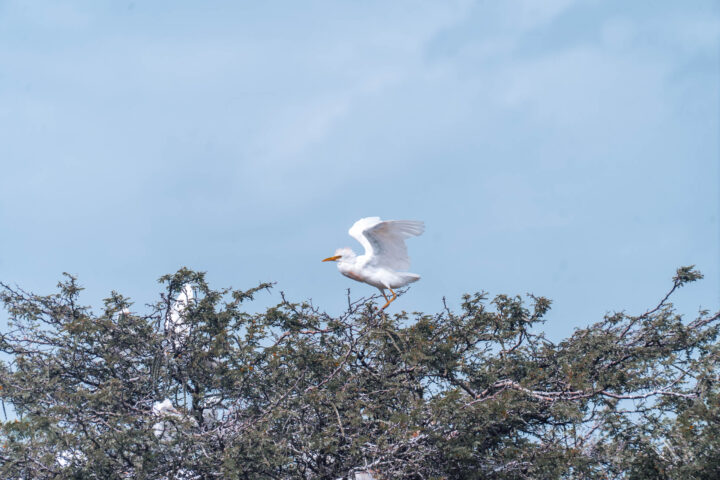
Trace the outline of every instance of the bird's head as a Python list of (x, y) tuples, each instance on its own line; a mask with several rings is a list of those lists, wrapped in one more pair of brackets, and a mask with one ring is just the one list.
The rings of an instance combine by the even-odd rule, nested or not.
[(344, 261), (349, 260), (355, 257), (357, 255), (350, 248), (344, 247), (345, 248), (340, 248), (336, 250), (334, 255), (330, 257), (326, 258), (322, 260), (323, 262), (330, 261)]

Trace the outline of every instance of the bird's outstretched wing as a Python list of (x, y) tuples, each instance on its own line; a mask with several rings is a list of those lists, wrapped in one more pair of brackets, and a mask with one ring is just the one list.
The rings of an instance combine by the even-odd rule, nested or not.
[(370, 257), (370, 264), (404, 272), (410, 268), (410, 261), (404, 239), (422, 234), (424, 230), (424, 223), (420, 221), (398, 220), (381, 221), (379, 217), (368, 217), (357, 221), (349, 230), (349, 234), (359, 241), (365, 249), (365, 254)]

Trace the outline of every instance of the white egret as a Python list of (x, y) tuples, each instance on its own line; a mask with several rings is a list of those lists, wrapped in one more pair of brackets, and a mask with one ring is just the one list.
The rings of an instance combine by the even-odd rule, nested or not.
[(189, 332), (189, 326), (185, 321), (185, 311), (190, 303), (194, 298), (194, 292), (190, 284), (185, 284), (177, 298), (174, 302), (169, 311), (165, 321), (165, 332), (173, 337), (173, 344), (177, 350), (181, 346)]
[(166, 398), (161, 402), (154, 402), (152, 408), (152, 412), (154, 415), (161, 416), (166, 415), (178, 417), (182, 414), (173, 406), (170, 399)]
[[(181, 416), (180, 412), (173, 406), (170, 400), (166, 398), (163, 402), (155, 402), (152, 407), (152, 412), (155, 416), (164, 417), (171, 417), (180, 418)], [(171, 423), (166, 421), (155, 422), (153, 426), (153, 433), (158, 439), (165, 440), (171, 440), (170, 430), (171, 428)]]
[[(159, 440), (166, 441), (170, 441), (174, 438), (174, 434), (178, 431), (178, 426), (176, 422), (189, 420), (187, 416), (183, 414), (174, 407), (170, 399), (166, 398), (161, 402), (154, 402), (152, 409), (153, 415), (162, 418), (153, 425), (153, 433)], [(190, 417), (190, 421), (193, 426), (198, 425), (194, 418)], [(174, 423), (171, 419), (175, 419)], [(163, 417), (167, 420), (162, 420)]]
[[(421, 235), (424, 231), (424, 223), (420, 221), (398, 220), (383, 221), (378, 217), (369, 217), (358, 220), (350, 229), (349, 234), (361, 243), (365, 249), (365, 254), (358, 256), (349, 248), (339, 248), (334, 255), (322, 261), (337, 261), (338, 270), (345, 276), (357, 281), (366, 283), (379, 289), (386, 301), (383, 310), (398, 297), (393, 288), (398, 288), (419, 280), (421, 276), (405, 271), (410, 268), (410, 263), (405, 242), (407, 238)], [(384, 289), (391, 291), (392, 298), (388, 299)]]

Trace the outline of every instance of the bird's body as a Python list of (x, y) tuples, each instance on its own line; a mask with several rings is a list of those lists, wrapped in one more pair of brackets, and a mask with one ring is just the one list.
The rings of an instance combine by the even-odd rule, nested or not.
[[(423, 222), (416, 221), (398, 220), (383, 221), (378, 217), (368, 217), (358, 220), (350, 229), (348, 233), (361, 243), (365, 249), (365, 254), (357, 256), (350, 248), (339, 248), (333, 257), (329, 257), (323, 261), (337, 261), (339, 271), (348, 278), (374, 286), (382, 292), (387, 301), (383, 309), (397, 297), (393, 289), (405, 286), (420, 279), (419, 275), (405, 271), (411, 266), (404, 240), (413, 236), (421, 235), (424, 230)], [(385, 289), (389, 289), (393, 296), (389, 301), (384, 293)]]
[(166, 317), (165, 324), (165, 330), (168, 335), (172, 337), (173, 344), (176, 350), (180, 348), (189, 333), (190, 328), (185, 319), (185, 311), (194, 298), (194, 292), (190, 284), (185, 284), (177, 298), (173, 303)]
[[(171, 400), (167, 398), (161, 402), (154, 402), (152, 409), (153, 416), (161, 417), (159, 421), (153, 424), (153, 433), (158, 439), (164, 442), (170, 442), (174, 439), (175, 435), (178, 431), (178, 426), (177, 421), (182, 420), (186, 420), (187, 416), (184, 415), (173, 406)], [(190, 417), (191, 422), (197, 423), (194, 418)]]
[(363, 262), (362, 257), (356, 257), (356, 262), (338, 261), (338, 270), (345, 276), (354, 280), (372, 285), (381, 290), (385, 289), (398, 288), (407, 285), (420, 279), (419, 275), (407, 272), (398, 272), (393, 270), (372, 265), (367, 264), (371, 262)]

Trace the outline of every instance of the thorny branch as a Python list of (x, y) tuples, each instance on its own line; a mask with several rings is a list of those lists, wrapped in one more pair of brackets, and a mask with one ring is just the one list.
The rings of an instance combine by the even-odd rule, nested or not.
[[(246, 292), (209, 289), (202, 274), (185, 270), (165, 279), (169, 290), (146, 316), (127, 313), (128, 300), (114, 293), (100, 315), (78, 303), (79, 288), (72, 276), (61, 285), (59, 294), (42, 297), (3, 285), (0, 297), (11, 321), (0, 342), (8, 360), (0, 364), (0, 398), (19, 417), (1, 426), (0, 474), (8, 478), (52, 478), (72, 472), (88, 478), (350, 478), (355, 472), (372, 472), (378, 478), (554, 478), (570, 472), (590, 478), (616, 477), (641, 456), (625, 454), (630, 441), (651, 452), (665, 471), (678, 471), (695, 447), (692, 440), (718, 416), (713, 403), (718, 394), (718, 314), (706, 314), (684, 323), (668, 302), (678, 287), (698, 276), (691, 270), (680, 270), (669, 293), (655, 306), (639, 316), (612, 315), (555, 345), (538, 332), (550, 302), (530, 295), (530, 307), (519, 297), (498, 296), (489, 303), (484, 293), (464, 297), (460, 312), (453, 312), (444, 300), (442, 311), (434, 315), (378, 312), (379, 295), (353, 300), (348, 292), (347, 309), (332, 316), (309, 302), (294, 304), (281, 294), (282, 303), (262, 313), (248, 313), (241, 308), (260, 288)], [(190, 331), (177, 348), (161, 328), (175, 292), (190, 281), (201, 293), (183, 318)], [(153, 405), (168, 398), (174, 409), (170, 416), (153, 413)], [(698, 421), (696, 411), (706, 411), (708, 416)]]

